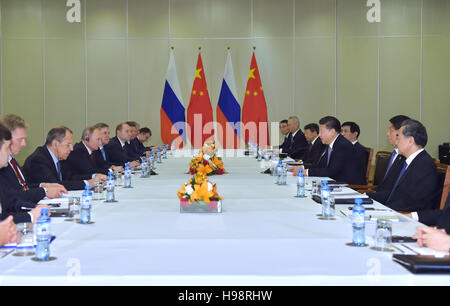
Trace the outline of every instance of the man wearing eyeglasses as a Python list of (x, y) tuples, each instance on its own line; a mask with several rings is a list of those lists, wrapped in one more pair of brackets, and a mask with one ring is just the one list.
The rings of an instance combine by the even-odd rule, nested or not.
[(77, 190), (84, 189), (85, 185), (93, 186), (95, 181), (106, 181), (106, 175), (97, 174), (93, 179), (91, 175), (73, 175), (70, 169), (66, 164), (65, 161), (73, 150), (73, 133), (68, 127), (60, 126), (50, 130), (44, 146), (37, 148), (26, 160), (23, 167), (26, 176), (31, 183), (38, 184), (43, 181), (62, 184), (68, 190)]

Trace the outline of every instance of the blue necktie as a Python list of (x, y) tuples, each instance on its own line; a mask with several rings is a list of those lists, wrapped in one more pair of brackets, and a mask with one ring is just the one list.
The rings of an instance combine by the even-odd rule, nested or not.
[(57, 167), (57, 169), (59, 180), (61, 183), (62, 181), (61, 166), (59, 161), (57, 161), (56, 165)]
[(392, 154), (391, 153), (391, 157), (387, 168), (386, 171), (384, 178), (385, 178), (393, 164), (395, 160), (395, 159), (397, 156), (398, 155), (396, 151), (394, 150)]
[(328, 167), (330, 159), (330, 158), (332, 150), (332, 148), (330, 145), (328, 148), (327, 164)]
[(106, 161), (106, 154), (103, 147), (101, 148), (100, 149), (100, 150), (105, 161)]
[(406, 161), (405, 161), (400, 173), (395, 183), (387, 200), (386, 199), (386, 203), (388, 203), (394, 192), (401, 178), (406, 170), (406, 169), (408, 165)]

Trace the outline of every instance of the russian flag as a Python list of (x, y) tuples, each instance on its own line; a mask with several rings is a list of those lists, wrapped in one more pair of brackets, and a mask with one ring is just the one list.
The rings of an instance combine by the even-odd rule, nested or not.
[(184, 147), (183, 146), (186, 141), (186, 126), (185, 111), (178, 79), (173, 51), (171, 49), (168, 69), (160, 112), (161, 130), (161, 137), (164, 144), (171, 144), (174, 139), (176, 148)]
[(224, 77), (216, 111), (217, 129), (217, 135), (224, 149), (234, 149), (239, 148), (240, 136), (240, 127), (241, 109), (238, 100), (237, 92), (233, 69), (230, 50), (228, 50), (227, 62), (226, 63)]

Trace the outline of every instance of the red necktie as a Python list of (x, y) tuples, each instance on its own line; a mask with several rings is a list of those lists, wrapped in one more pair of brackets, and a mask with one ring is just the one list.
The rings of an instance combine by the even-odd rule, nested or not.
[(10, 161), (14, 171), (22, 187), (22, 190), (28, 190), (28, 187), (21, 173), (18, 168), (18, 165), (15, 159), (13, 157)]
[(94, 157), (92, 152), (89, 156), (91, 165), (94, 166)]

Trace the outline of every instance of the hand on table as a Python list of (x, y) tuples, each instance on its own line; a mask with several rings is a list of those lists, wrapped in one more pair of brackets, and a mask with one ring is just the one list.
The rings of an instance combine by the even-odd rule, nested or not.
[(413, 237), (417, 239), (417, 244), (422, 247), (425, 246), (434, 250), (440, 251), (444, 251), (448, 252), (450, 248), (450, 236), (443, 229), (439, 229), (432, 227), (418, 227), (416, 235)]
[(4, 221), (0, 222), (0, 246), (16, 241), (17, 235), (16, 225), (13, 220), (12, 216), (7, 217)]

